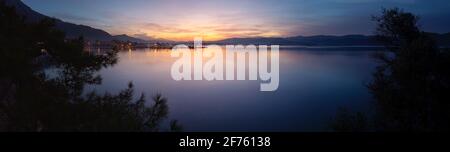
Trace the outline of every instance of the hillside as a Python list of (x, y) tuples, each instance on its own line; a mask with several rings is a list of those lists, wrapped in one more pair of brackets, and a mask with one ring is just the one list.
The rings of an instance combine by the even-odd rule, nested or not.
[[(113, 36), (107, 32), (102, 30), (83, 25), (79, 25), (63, 21), (59, 19), (53, 18), (56, 20), (55, 27), (65, 32), (68, 38), (75, 38), (81, 36), (83, 36), (85, 39), (94, 41), (95, 40), (106, 41), (110, 41), (115, 39), (120, 40), (124, 40), (128, 41), (129, 40), (134, 42), (138, 42), (142, 43), (147, 41), (123, 35)], [(35, 11), (19, 0), (0, 0), (0, 2), (4, 2), (8, 5), (16, 8), (18, 14), (25, 16), (27, 21), (32, 22), (37, 22), (45, 18), (51, 18), (47, 16)]]

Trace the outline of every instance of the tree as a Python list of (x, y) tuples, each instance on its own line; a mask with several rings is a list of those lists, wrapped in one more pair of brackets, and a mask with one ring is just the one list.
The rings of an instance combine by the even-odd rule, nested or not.
[(425, 32), (421, 31), (418, 25), (419, 17), (396, 8), (392, 9), (384, 9), (382, 15), (373, 19), (377, 22), (376, 32), (378, 40), (386, 46), (387, 52), (381, 52), (374, 55), (381, 63), (377, 68), (373, 76), (373, 80), (368, 87), (373, 96), (376, 108), (376, 112), (374, 120), (374, 129), (380, 131), (448, 131), (450, 128), (450, 90), (449, 72), (450, 66), (450, 53), (446, 50), (440, 49), (432, 38)]
[(377, 106), (377, 124), (378, 129), (387, 130), (415, 131), (437, 131), (448, 130), (450, 126), (450, 100), (449, 95), (450, 91), (449, 87), (450, 85), (448, 69), (450, 69), (449, 59), (449, 52), (439, 49), (435, 41), (426, 33), (421, 31), (417, 23), (419, 18), (411, 13), (407, 13), (397, 8), (394, 9), (384, 10), (382, 16), (373, 18), (378, 22), (377, 34), (380, 40), (385, 44), (388, 49), (389, 53), (383, 53), (376, 56), (382, 63), (374, 74), (374, 78), (373, 82), (369, 84), (369, 88), (373, 95)]
[[(83, 38), (72, 40), (66, 39), (64, 33), (54, 28), (54, 21), (50, 19), (45, 19), (37, 23), (27, 22), (23, 16), (18, 15), (13, 7), (9, 7), (0, 2), (0, 60), (0, 131), (158, 131), (160, 122), (166, 118), (168, 113), (167, 100), (160, 95), (155, 96), (153, 106), (146, 106), (144, 94), (135, 102), (133, 97), (134, 91), (131, 82), (128, 88), (115, 95), (107, 93), (100, 95), (94, 92), (83, 95), (85, 85), (101, 84), (101, 77), (95, 73), (103, 67), (112, 66), (117, 62), (116, 51), (110, 51), (101, 55), (92, 55), (84, 51), (84, 42)], [(180, 126), (175, 122), (174, 126)]]

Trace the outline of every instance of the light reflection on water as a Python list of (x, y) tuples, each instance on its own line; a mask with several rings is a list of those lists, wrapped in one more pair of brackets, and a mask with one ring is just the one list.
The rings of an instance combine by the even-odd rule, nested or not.
[(117, 92), (122, 89), (126, 88), (128, 82), (132, 81), (135, 85), (136, 94), (145, 93), (148, 99), (155, 93), (161, 93), (169, 99), (170, 118), (179, 120), (186, 131), (324, 131), (329, 130), (329, 124), (338, 107), (345, 107), (357, 111), (367, 111), (370, 106), (370, 95), (364, 85), (369, 82), (376, 63), (369, 55), (374, 51), (315, 50), (290, 49), (280, 49), (280, 84), (278, 90), (274, 92), (259, 92), (260, 81), (173, 81), (169, 72), (176, 59), (170, 56), (170, 50), (160, 50), (144, 49), (119, 52), (119, 62), (115, 66), (100, 70), (103, 80), (103, 85), (94, 87), (98, 91), (104, 91)]

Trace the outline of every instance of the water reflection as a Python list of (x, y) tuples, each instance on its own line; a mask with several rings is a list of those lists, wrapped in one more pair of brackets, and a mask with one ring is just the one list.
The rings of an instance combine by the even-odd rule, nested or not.
[(125, 87), (130, 80), (135, 84), (136, 92), (142, 92), (147, 94), (162, 93), (170, 99), (169, 106), (171, 108), (170, 117), (179, 120), (186, 131), (321, 131), (328, 130), (328, 124), (339, 107), (346, 107), (360, 111), (368, 111), (370, 95), (364, 84), (370, 81), (371, 73), (376, 65), (370, 55), (373, 51), (319, 50), (280, 49), (280, 84), (277, 92), (259, 92), (259, 81), (173, 81), (170, 74), (171, 67), (176, 58), (170, 58), (170, 49), (144, 49), (123, 51), (119, 53), (119, 63), (113, 67), (104, 69), (100, 72), (103, 78), (103, 84), (92, 89), (115, 92)]

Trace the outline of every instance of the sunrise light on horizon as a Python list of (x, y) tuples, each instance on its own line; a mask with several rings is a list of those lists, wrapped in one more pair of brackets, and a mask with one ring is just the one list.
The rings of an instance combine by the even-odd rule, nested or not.
[(5, 133), (3, 145), (11, 145), (15, 148), (64, 147), (89, 149), (93, 147), (119, 149), (143, 149), (173, 151), (281, 151), (285, 149), (329, 149), (335, 151), (341, 148), (363, 150), (369, 148), (412, 148), (424, 146), (430, 149), (448, 145), (444, 139), (450, 128), (450, 7), (450, 0), (76, 0), (0, 0), (0, 133)]
[(167, 1), (157, 0), (153, 1), (139, 0), (128, 1), (112, 0), (98, 0), (94, 1), (82, 0), (22, 0), (38, 12), (70, 22), (86, 25), (104, 30), (114, 35), (125, 34), (143, 39), (156, 38), (175, 40), (192, 41), (194, 37), (201, 37), (205, 40), (216, 40), (235, 37), (284, 37), (302, 35), (323, 35), (372, 34), (374, 25), (370, 18), (373, 15), (378, 13), (382, 8), (399, 7), (417, 13), (425, 23), (424, 28), (434, 32), (445, 32), (446, 27), (450, 26), (450, 22), (444, 18), (450, 18), (450, 11), (443, 9), (439, 9), (435, 7), (447, 7), (444, 0), (428, 2), (421, 0), (400, 0), (388, 1), (366, 0), (362, 1), (328, 0), (313, 1), (303, 0), (290, 0), (280, 1), (258, 0), (203, 1), (197, 0), (171, 0)]

